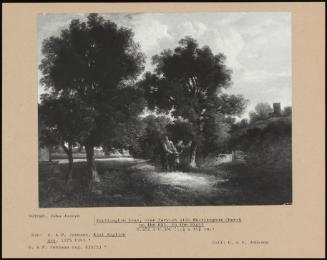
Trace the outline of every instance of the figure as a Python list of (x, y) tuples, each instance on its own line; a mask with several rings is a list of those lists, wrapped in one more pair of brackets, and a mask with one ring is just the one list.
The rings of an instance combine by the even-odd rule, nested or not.
[(174, 154), (176, 150), (176, 149), (172, 141), (170, 141), (167, 135), (165, 136), (164, 136), (162, 144), (162, 150), (161, 159), (162, 167), (164, 171), (171, 171), (173, 167), (172, 168), (172, 163), (174, 159)]
[(180, 170), (180, 156), (184, 151), (184, 149), (189, 147), (188, 145), (184, 145), (184, 144), (182, 140), (179, 140), (176, 145), (175, 148), (174, 152), (174, 156), (173, 169), (176, 170)]

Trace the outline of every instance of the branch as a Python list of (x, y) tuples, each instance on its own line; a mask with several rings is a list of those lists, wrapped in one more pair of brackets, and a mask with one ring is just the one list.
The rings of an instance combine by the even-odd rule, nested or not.
[(61, 145), (65, 152), (69, 155), (69, 149), (63, 144), (61, 144)]
[(196, 76), (192, 76), (191, 79), (193, 86), (194, 90), (194, 94), (198, 94), (199, 92), (200, 91), (198, 82)]
[(192, 86), (188, 83), (190, 82), (186, 82), (185, 84), (187, 88), (189, 93), (193, 92), (192, 91)]
[(70, 144), (69, 147), (66, 147), (62, 138), (60, 138), (60, 145), (61, 145), (63, 149), (66, 153), (68, 156), (70, 154), (71, 146)]

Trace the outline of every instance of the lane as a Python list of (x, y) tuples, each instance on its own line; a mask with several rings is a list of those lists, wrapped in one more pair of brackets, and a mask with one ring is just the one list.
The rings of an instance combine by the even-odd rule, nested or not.
[[(112, 162), (125, 162), (123, 161), (129, 162), (133, 162), (138, 160), (131, 157), (116, 157), (114, 158), (96, 158), (95, 161), (98, 162), (107, 162), (105, 161)], [(51, 161), (58, 162), (60, 164), (68, 164), (68, 159), (54, 159)], [(86, 158), (82, 158), (84, 159), (74, 159), (74, 163), (77, 162), (86, 162)]]
[[(100, 158), (96, 160), (100, 176), (101, 182), (99, 188), (102, 191), (100, 195), (86, 193), (83, 185), (80, 186), (78, 179), (75, 179), (75, 185), (74, 192), (66, 196), (60, 196), (58, 195), (66, 192), (61, 190), (64, 185), (58, 183), (64, 183), (64, 172), (67, 166), (67, 160), (58, 160), (60, 171), (56, 174), (50, 174), (50, 179), (43, 183), (43, 205), (79, 205), (88, 206), (92, 205), (103, 206), (158, 206), (199, 205), (224, 204), (232, 199), (232, 197), (236, 190), (232, 190), (224, 185), (229, 182), (228, 176), (221, 171), (215, 171), (207, 172), (203, 170), (196, 172), (184, 172), (180, 171), (170, 172), (164, 172), (157, 168), (147, 160), (135, 159), (130, 157), (124, 158)], [(75, 171), (79, 176), (83, 176), (86, 170), (85, 165), (75, 164)], [(77, 159), (73, 161), (85, 163), (85, 159)], [(52, 189), (53, 191), (49, 193), (47, 187)], [(57, 197), (63, 198), (58, 201)]]
[(204, 172), (184, 172), (180, 171), (168, 172), (164, 172), (157, 169), (152, 165), (149, 164), (145, 161), (140, 161), (130, 168), (138, 173), (134, 175), (135, 181), (139, 182), (140, 181), (159, 187), (163, 185), (168, 187), (171, 192), (175, 190), (179, 192), (181, 191), (190, 194), (190, 196), (194, 196), (191, 194), (196, 194), (196, 196), (211, 196), (212, 194), (216, 194), (222, 190), (220, 186), (221, 185), (229, 181), (229, 180), (225, 175), (218, 171), (213, 174), (208, 174)]

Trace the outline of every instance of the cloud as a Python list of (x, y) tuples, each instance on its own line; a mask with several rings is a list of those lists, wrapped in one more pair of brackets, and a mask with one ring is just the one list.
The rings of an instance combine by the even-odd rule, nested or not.
[(202, 36), (208, 29), (206, 25), (201, 22), (191, 21), (187, 21), (176, 27), (178, 28), (171, 27), (171, 30), (175, 30), (175, 34), (180, 34), (180, 36), (186, 36), (190, 35), (195, 38), (198, 38)]
[[(177, 45), (179, 40), (187, 35), (195, 38), (200, 46), (208, 45), (214, 53), (222, 53), (226, 55), (226, 63), (233, 71), (232, 78), (234, 85), (227, 91), (231, 93), (242, 94), (251, 101), (247, 112), (253, 108), (257, 102), (280, 102), (284, 105), (291, 105), (291, 14), (286, 12), (209, 12), (205, 13), (124, 13), (101, 14), (106, 18), (111, 19), (119, 25), (131, 28), (135, 33), (135, 40), (140, 43), (142, 51), (146, 54), (146, 70), (152, 70), (151, 57), (165, 49), (174, 49)], [(77, 14), (44, 14), (39, 16), (38, 23), (39, 42), (43, 39), (52, 35), (57, 35), (61, 29), (68, 25), (72, 18), (78, 18), (85, 19), (87, 14)]]
[(215, 39), (213, 44), (212, 47), (213, 51), (218, 52), (220, 52), (226, 55), (227, 59), (226, 60), (226, 64), (230, 67), (234, 69), (238, 69), (242, 67), (242, 65), (239, 61), (238, 57), (242, 51), (244, 47), (244, 41), (242, 35), (238, 32), (232, 29), (226, 28), (227, 29), (221, 28), (216, 29), (218, 30), (213, 31), (211, 35)]
[(170, 39), (171, 37), (169, 33), (168, 32), (168, 26), (164, 24), (157, 20), (153, 20), (149, 23), (145, 22), (146, 19), (142, 19), (137, 21), (134, 25), (135, 39), (135, 40), (140, 43), (144, 52), (148, 52), (155, 48), (159, 50), (160, 46), (159, 43), (161, 39), (166, 38)]

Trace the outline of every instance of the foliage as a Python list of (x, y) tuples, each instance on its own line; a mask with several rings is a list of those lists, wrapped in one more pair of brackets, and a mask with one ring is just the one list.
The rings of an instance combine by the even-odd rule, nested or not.
[(273, 109), (269, 103), (261, 102), (262, 103), (258, 103), (255, 107), (255, 111), (251, 111), (249, 115), (250, 115), (250, 122), (254, 122), (258, 120), (261, 120), (269, 118), (269, 117), (273, 111)]
[[(236, 95), (227, 95), (221, 91), (227, 88), (231, 85), (231, 71), (225, 64), (225, 56), (221, 54), (214, 55), (208, 45), (200, 48), (197, 43), (193, 38), (187, 37), (179, 40), (179, 46), (173, 50), (165, 50), (159, 55), (153, 56), (153, 63), (156, 67), (154, 73), (146, 73), (143, 80), (140, 84), (145, 91), (145, 96), (149, 108), (167, 111), (172, 110), (172, 115), (176, 118), (181, 117), (191, 125), (193, 137), (193, 148), (201, 144), (204, 139), (216, 135), (215, 130), (223, 131), (224, 127), (212, 127), (213, 122), (218, 124), (224, 120), (211, 119), (215, 113), (217, 118), (221, 115), (240, 115), (244, 109), (247, 103), (242, 96)], [(202, 130), (206, 130), (205, 134)]]
[(164, 116), (159, 116), (157, 117), (153, 115), (150, 115), (144, 118), (143, 118), (141, 122), (142, 124), (140, 133), (141, 133), (137, 140), (131, 148), (132, 154), (137, 157), (155, 160), (160, 155), (161, 147), (161, 142), (164, 135), (167, 135), (167, 125), (171, 123), (170, 119)]
[(86, 107), (82, 100), (65, 96), (57, 97), (54, 95), (44, 94), (41, 98), (42, 103), (39, 106), (39, 122), (41, 130), (40, 137), (41, 144), (46, 145), (63, 145), (67, 143), (74, 145), (78, 143), (82, 143), (88, 135), (93, 123), (93, 119), (94, 109)]
[(204, 140), (202, 145), (200, 148), (204, 156), (205, 156), (211, 153), (223, 152), (226, 148), (226, 144), (229, 139), (230, 135), (229, 133), (230, 129), (230, 124), (226, 120), (223, 114), (219, 113), (212, 113), (211, 115), (206, 117), (203, 132)]
[(233, 148), (243, 150), (247, 155), (247, 162), (254, 165), (260, 165), (261, 167), (276, 168), (291, 167), (292, 147), (292, 131), (291, 120), (288, 118), (283, 118), (269, 123), (264, 127), (251, 127), (244, 131), (239, 135), (235, 132), (231, 140), (231, 144)]
[(288, 106), (284, 107), (284, 109), (282, 115), (285, 116), (291, 116), (292, 114), (292, 107), (291, 106)]
[(236, 174), (229, 180), (236, 185), (251, 190), (255, 190), (255, 195), (264, 194), (273, 194), (269, 197), (276, 199), (280, 203), (292, 203), (292, 125), (290, 117), (278, 117), (259, 121), (235, 129), (231, 133), (230, 146), (235, 150), (241, 150), (245, 152), (246, 156), (246, 164), (234, 162), (233, 170)]
[(175, 143), (180, 142), (178, 141), (183, 141), (183, 143), (188, 143), (194, 139), (195, 133), (193, 126), (189, 121), (179, 118), (172, 123), (167, 125), (167, 131), (169, 134), (170, 139)]
[(236, 131), (247, 128), (249, 125), (249, 120), (246, 118), (244, 118), (238, 122), (228, 122), (230, 125), (230, 132), (231, 134)]
[[(56, 37), (52, 36), (44, 41), (42, 51), (44, 57), (39, 68), (43, 75), (41, 83), (50, 94), (49, 98), (55, 97), (58, 103), (58, 110), (66, 97), (77, 104), (77, 108), (82, 110), (88, 124), (80, 123), (79, 129), (70, 123), (71, 117), (63, 116), (60, 120), (65, 122), (67, 130), (71, 132), (68, 138), (74, 138), (74, 142), (80, 141), (91, 149), (90, 156), (94, 156), (92, 152), (94, 146), (120, 144), (127, 140), (117, 140), (121, 130), (125, 128), (127, 122), (127, 130), (132, 128), (129, 122), (134, 120), (144, 107), (143, 92), (134, 84), (137, 77), (144, 69), (144, 54), (139, 51), (140, 46), (133, 41), (133, 33), (130, 29), (119, 27), (114, 23), (96, 14), (90, 14), (85, 23), (77, 19), (72, 20), (68, 28), (61, 31), (60, 36)], [(71, 116), (75, 116), (76, 110), (74, 106)], [(65, 108), (59, 113), (66, 114)], [(77, 116), (75, 121), (83, 120)], [(129, 132), (127, 136), (134, 138)], [(82, 132), (73, 132), (77, 130)]]

